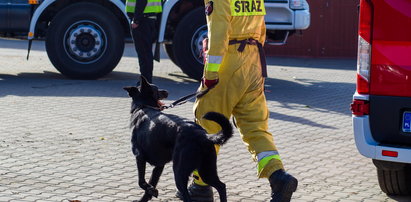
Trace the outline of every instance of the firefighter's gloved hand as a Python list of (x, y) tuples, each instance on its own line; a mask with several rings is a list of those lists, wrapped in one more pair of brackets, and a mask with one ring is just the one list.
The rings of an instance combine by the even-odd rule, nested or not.
[(206, 71), (204, 73), (204, 78), (203, 76), (202, 82), (203, 86), (206, 86), (208, 88), (213, 88), (216, 84), (217, 86), (218, 80), (219, 82), (218, 72)]
[[(218, 83), (219, 77), (218, 72), (219, 66), (219, 64), (217, 68), (209, 68), (208, 60), (209, 59), (205, 60), (205, 67), (204, 76), (202, 80), (202, 84), (208, 88), (212, 88)], [(215, 63), (214, 65), (216, 65)]]
[(219, 80), (218, 79), (210, 80), (203, 78), (202, 80), (202, 84), (205, 86), (210, 89), (215, 87), (218, 83)]

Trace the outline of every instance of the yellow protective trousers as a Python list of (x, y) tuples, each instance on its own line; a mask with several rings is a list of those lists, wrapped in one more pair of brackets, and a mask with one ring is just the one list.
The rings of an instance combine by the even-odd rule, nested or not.
[[(219, 83), (205, 95), (195, 101), (194, 110), (196, 121), (211, 134), (216, 133), (221, 130), (220, 126), (214, 122), (202, 119), (201, 117), (208, 112), (213, 111), (221, 113), (228, 117), (234, 116), (243, 141), (252, 155), (254, 160), (258, 161), (258, 177), (263, 178), (267, 178), (274, 172), (279, 169), (283, 169), (283, 166), (274, 143), (272, 134), (268, 132), (268, 120), (269, 114), (264, 93), (264, 79), (262, 76), (262, 71), (258, 47), (255, 45), (247, 45), (242, 53), (238, 51), (240, 44), (228, 45), (228, 49), (222, 60), (221, 67), (218, 73), (219, 77)], [(200, 90), (203, 90), (204, 86), (200, 86)]]

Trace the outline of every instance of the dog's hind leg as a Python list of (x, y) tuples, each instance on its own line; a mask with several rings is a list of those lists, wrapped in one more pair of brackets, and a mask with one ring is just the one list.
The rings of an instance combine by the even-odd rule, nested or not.
[(177, 188), (182, 195), (183, 197), (183, 201), (186, 202), (191, 202), (191, 197), (190, 199), (189, 193), (187, 187), (187, 185), (190, 173), (188, 175), (180, 173), (176, 173), (176, 171), (174, 171), (175, 179), (176, 184)]
[[(187, 163), (190, 162), (190, 159), (185, 159), (187, 162), (185, 165), (180, 159), (180, 157), (176, 158), (174, 158), (173, 163), (173, 168), (175, 181), (178, 191), (182, 194), (184, 202), (190, 202), (192, 201), (189, 194), (187, 187), (188, 182), (190, 174), (192, 173), (195, 168), (196, 167), (189, 163)], [(174, 155), (177, 156), (179, 155)]]
[(218, 191), (220, 198), (220, 202), (227, 202), (226, 185), (220, 181), (217, 175), (215, 175), (215, 177), (210, 178), (209, 176), (205, 175), (199, 170), (199, 173), (202, 178), (204, 181), (204, 182), (213, 187)]
[(198, 171), (204, 182), (213, 187), (218, 191), (220, 197), (220, 201), (223, 202), (227, 202), (226, 185), (220, 181), (217, 171), (216, 158), (215, 154), (211, 154), (208, 156), (204, 156), (203, 159), (203, 164), (202, 162), (201, 167), (198, 168)]
[(219, 180), (218, 181), (210, 183), (208, 184), (213, 187), (218, 191), (220, 198), (220, 202), (227, 202), (226, 185)]

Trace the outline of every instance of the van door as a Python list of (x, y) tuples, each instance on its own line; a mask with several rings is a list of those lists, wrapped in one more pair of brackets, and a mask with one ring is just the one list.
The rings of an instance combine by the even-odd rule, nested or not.
[(408, 0), (397, 0), (393, 1), (387, 0), (374, 0), (374, 11), (372, 49), (372, 56), (371, 60), (372, 65), (371, 70), (370, 94), (375, 95), (392, 96), (411, 97), (411, 12), (411, 2)]
[(381, 144), (386, 145), (393, 145), (411, 146), (411, 81), (411, 2), (408, 0), (373, 0), (373, 11), (372, 38), (371, 43), (372, 47), (371, 54), (370, 91), (369, 99), (370, 105), (370, 126), (373, 138)]

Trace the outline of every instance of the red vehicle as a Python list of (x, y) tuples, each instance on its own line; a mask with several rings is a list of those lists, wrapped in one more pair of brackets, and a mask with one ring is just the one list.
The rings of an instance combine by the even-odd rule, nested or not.
[(351, 108), (353, 116), (353, 124), (355, 140), (358, 149), (361, 154), (372, 159), (377, 169), (378, 178), (381, 189), (386, 193), (392, 195), (411, 195), (411, 189), (411, 0), (360, 0), (359, 38), (357, 72), (357, 85)]

